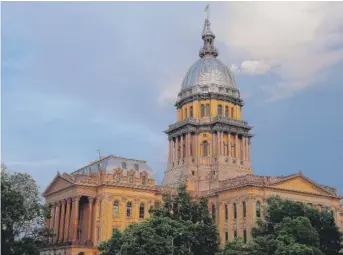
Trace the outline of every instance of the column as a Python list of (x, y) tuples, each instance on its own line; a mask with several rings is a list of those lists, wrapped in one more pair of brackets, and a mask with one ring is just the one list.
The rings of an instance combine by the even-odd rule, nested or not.
[(188, 133), (187, 136), (187, 141), (188, 145), (187, 146), (187, 150), (188, 152), (187, 153), (188, 157), (191, 157), (191, 133)]
[[(51, 207), (51, 216), (49, 224), (49, 227), (50, 231), (54, 229), (54, 225), (55, 211), (56, 207), (55, 209), (55, 205), (54, 203)], [(53, 238), (50, 238), (50, 242), (53, 243)]]
[(235, 134), (235, 158), (238, 158), (238, 151), (239, 147), (238, 142), (238, 134)]
[[(98, 228), (96, 226), (97, 224), (95, 223), (99, 220), (100, 216), (99, 209), (100, 211), (100, 199), (101, 198), (97, 197), (95, 199), (95, 219), (93, 233), (93, 245), (96, 245), (98, 240)], [(122, 204), (120, 201), (120, 203), (119, 210), (121, 210)], [(121, 212), (119, 211), (119, 215), (120, 215)]]
[(183, 159), (184, 153), (183, 155), (184, 151), (184, 142), (183, 135), (181, 135), (181, 142), (180, 140), (181, 144), (180, 146), (181, 148), (181, 153), (180, 158)]
[(223, 156), (224, 154), (224, 132), (221, 132), (221, 138), (222, 142), (220, 143), (221, 147), (221, 149), (220, 149), (222, 153)]
[(61, 242), (63, 241), (64, 235), (64, 231), (63, 233), (64, 229), (65, 215), (65, 210), (66, 202), (64, 199), (62, 202), (61, 212), (60, 221), (59, 233), (59, 237), (58, 241)]
[(247, 156), (248, 154), (248, 159), (250, 162), (250, 139), (248, 137), (247, 145), (248, 143), (247, 149), (247, 153), (248, 151)]
[(217, 154), (219, 157), (220, 153), (220, 131), (218, 131), (217, 134)]
[(246, 158), (245, 151), (245, 138), (246, 137), (242, 136), (242, 152), (243, 156), (242, 154), (242, 160), (246, 161), (245, 160), (245, 156)]
[(230, 153), (232, 148), (231, 147), (231, 143), (230, 138), (231, 140), (231, 135), (232, 134), (228, 133), (228, 137), (227, 144), (228, 142), (227, 147), (227, 156), (230, 156)]
[(93, 204), (94, 198), (92, 197), (88, 197), (89, 204), (88, 223), (88, 228), (87, 237), (87, 241), (91, 241), (92, 224), (92, 220), (93, 214), (92, 215)]
[(72, 200), (68, 198), (66, 201), (67, 206), (66, 207), (65, 223), (64, 232), (64, 239), (63, 237), (64, 242), (68, 241), (69, 239), (69, 231), (70, 217), (71, 201)]
[(211, 148), (212, 152), (211, 150), (211, 156), (215, 156), (215, 134), (213, 131), (211, 134), (211, 146), (212, 144)]
[(179, 141), (178, 137), (174, 138), (176, 139), (176, 149), (175, 147), (176, 158), (175, 158), (177, 162), (179, 159)]
[(77, 241), (77, 232), (78, 228), (79, 210), (79, 204), (80, 196), (77, 196), (72, 198), (72, 233), (72, 241), (73, 243)]
[(54, 243), (57, 243), (58, 242), (59, 230), (59, 223), (60, 211), (60, 207), (61, 203), (59, 200), (56, 204), (55, 216), (54, 231), (56, 235), (55, 235), (54, 239)]

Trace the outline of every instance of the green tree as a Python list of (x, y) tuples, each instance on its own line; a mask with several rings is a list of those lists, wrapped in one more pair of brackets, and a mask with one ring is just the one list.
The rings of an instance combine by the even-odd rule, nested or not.
[(267, 254), (316, 254), (335, 255), (339, 254), (341, 237), (342, 235), (335, 223), (332, 213), (327, 211), (319, 211), (302, 203), (283, 199), (279, 197), (271, 197), (267, 199), (266, 212), (263, 220), (259, 220), (256, 227), (252, 231), (253, 241), (258, 245), (259, 250)]
[(156, 208), (151, 211), (151, 217), (143, 222), (130, 224), (121, 234), (119, 231), (114, 231), (111, 239), (101, 244), (100, 249), (102, 255), (113, 255), (118, 253), (125, 254), (140, 254), (138, 253), (153, 255), (167, 254), (182, 255), (194, 254), (213, 255), (219, 251), (219, 235), (216, 227), (209, 215), (207, 206), (207, 202), (204, 198), (199, 202), (193, 201), (185, 186), (181, 186), (177, 191), (177, 195), (163, 194), (164, 203), (160, 208)]
[(47, 208), (40, 203), (40, 198), (37, 185), (30, 175), (21, 173), (8, 173), (4, 164), (1, 164), (1, 232), (2, 240), (1, 238), (2, 253), (8, 255), (27, 255), (36, 254), (40, 246), (44, 244), (50, 234), (48, 230), (44, 226), (44, 222), (49, 216)]

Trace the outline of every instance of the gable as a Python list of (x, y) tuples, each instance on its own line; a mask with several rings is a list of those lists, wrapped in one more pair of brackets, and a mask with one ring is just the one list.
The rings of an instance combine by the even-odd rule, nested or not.
[(44, 193), (44, 195), (45, 195), (59, 191), (67, 188), (73, 185), (69, 182), (59, 176), (48, 186), (48, 187)]
[(294, 191), (307, 192), (317, 194), (326, 195), (330, 195), (329, 193), (321, 189), (305, 179), (300, 177), (296, 177), (296, 178), (291, 179), (280, 182), (270, 186), (274, 188), (278, 188), (285, 189)]

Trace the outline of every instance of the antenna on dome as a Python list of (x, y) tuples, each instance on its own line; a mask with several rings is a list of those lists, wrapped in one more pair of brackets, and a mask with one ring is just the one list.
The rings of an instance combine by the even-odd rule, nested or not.
[(97, 151), (98, 153), (99, 161), (101, 158), (101, 156), (99, 148)]

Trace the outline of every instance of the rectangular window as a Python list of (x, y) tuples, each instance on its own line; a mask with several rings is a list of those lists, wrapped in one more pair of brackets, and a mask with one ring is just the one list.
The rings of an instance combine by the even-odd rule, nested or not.
[(134, 170), (138, 171), (139, 169), (139, 164), (135, 163), (134, 166)]
[(121, 162), (122, 169), (126, 169), (127, 167), (127, 166), (126, 162)]
[(225, 232), (225, 240), (227, 243), (229, 238), (228, 237), (228, 232)]
[(146, 183), (146, 176), (142, 176), (142, 184), (145, 185)]
[(237, 230), (234, 230), (234, 238), (237, 238)]
[(243, 230), (243, 240), (245, 244), (247, 241), (247, 231), (245, 230)]

